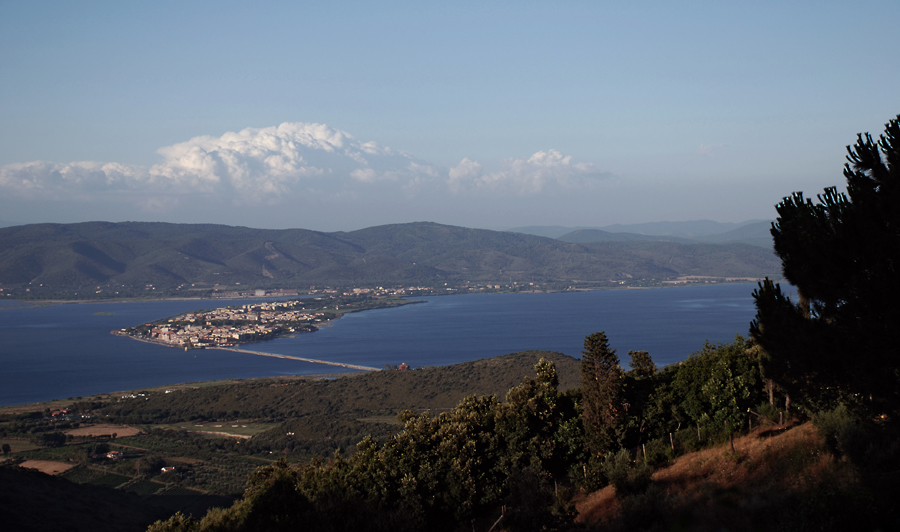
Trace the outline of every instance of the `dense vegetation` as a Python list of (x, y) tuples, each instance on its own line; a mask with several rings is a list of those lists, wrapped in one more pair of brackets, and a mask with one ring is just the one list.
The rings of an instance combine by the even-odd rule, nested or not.
[[(351, 455), (336, 454), (328, 461), (314, 460), (296, 469), (281, 461), (252, 475), (243, 499), (230, 509), (210, 512), (201, 522), (187, 521), (178, 515), (160, 528), (180, 526), (202, 530), (282, 529), (300, 521), (320, 530), (453, 530), (473, 522), (486, 529), (498, 518), (506, 529), (527, 529), (536, 521), (554, 529), (571, 525), (575, 516), (570, 497), (576, 488), (592, 490), (611, 482), (624, 494), (641, 493), (649, 487), (651, 467), (666, 463), (678, 454), (726, 439), (746, 425), (747, 409), (765, 400), (754, 352), (739, 336), (732, 344), (708, 346), (679, 365), (657, 372), (647, 352), (631, 352), (632, 370), (622, 371), (602, 332), (587, 338), (581, 368), (581, 387), (561, 391), (555, 363), (542, 358), (535, 367), (535, 375), (508, 390), (502, 402), (493, 395), (469, 395), (446, 413), (402, 411), (398, 416), (403, 426), (377, 437), (364, 437)], [(605, 359), (605, 378), (597, 379), (591, 360)], [(638, 448), (642, 457), (636, 465), (632, 458)], [(358, 382), (360, 377), (331, 382)], [(772, 408), (761, 408), (774, 416)]]
[(312, 286), (412, 286), (467, 288), (539, 284), (543, 288), (616, 286), (620, 283), (650, 283), (683, 275), (760, 278), (776, 273), (779, 267), (770, 249), (743, 244), (715, 244), (660, 242), (604, 242), (579, 244), (525, 234), (461, 228), (430, 223), (415, 223), (375, 227), (351, 232), (323, 233), (299, 229), (267, 230), (211, 225), (93, 222), (77, 224), (37, 224), (0, 229), (0, 290), (17, 298), (75, 297), (80, 298), (199, 296), (225, 290), (260, 288), (308, 288)]

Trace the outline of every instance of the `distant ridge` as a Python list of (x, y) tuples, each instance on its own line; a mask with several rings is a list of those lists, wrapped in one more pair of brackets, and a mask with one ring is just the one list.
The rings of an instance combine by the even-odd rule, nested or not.
[(526, 234), (551, 238), (558, 238), (569, 233), (580, 230), (591, 229), (598, 229), (594, 227), (578, 227), (556, 226), (523, 226), (525, 227), (520, 227), (508, 229), (506, 231)]
[(723, 233), (708, 235), (702, 238), (703, 241), (711, 243), (719, 243), (738, 242), (763, 247), (772, 248), (773, 242), (770, 231), (772, 223), (768, 220), (748, 223), (730, 231)]
[(753, 220), (737, 223), (723, 223), (707, 220), (680, 222), (656, 222), (637, 224), (617, 224), (601, 227), (528, 226), (510, 229), (509, 231), (550, 237), (564, 241), (578, 243), (628, 241), (663, 241), (689, 243), (741, 243), (771, 249), (772, 243), (769, 231), (771, 221)]
[(780, 264), (770, 250), (743, 244), (683, 243), (671, 238), (647, 240), (638, 235), (591, 243), (570, 242), (520, 233), (474, 229), (423, 222), (379, 226), (348, 232), (327, 233), (302, 229), (273, 230), (205, 224), (87, 222), (76, 224), (39, 224), (0, 228), (0, 290), (21, 297), (25, 289), (29, 297), (74, 294), (95, 297), (147, 295), (178, 290), (180, 294), (217, 288), (227, 290), (273, 287), (307, 288), (311, 285), (370, 286), (382, 284), (456, 286), (472, 283), (537, 284), (612, 283), (669, 279), (686, 275), (757, 278), (778, 275)]
[(728, 232), (750, 224), (761, 222), (763, 220), (752, 220), (736, 223), (726, 223), (709, 220), (696, 220), (692, 221), (672, 222), (652, 222), (636, 224), (616, 224), (598, 228), (610, 232), (629, 232), (648, 235), (668, 236), (695, 239)]
[(563, 235), (557, 238), (565, 242), (580, 243), (603, 242), (650, 241), (666, 241), (673, 242), (692, 243), (690, 239), (675, 237), (665, 237), (624, 232), (611, 232), (598, 229), (579, 229)]

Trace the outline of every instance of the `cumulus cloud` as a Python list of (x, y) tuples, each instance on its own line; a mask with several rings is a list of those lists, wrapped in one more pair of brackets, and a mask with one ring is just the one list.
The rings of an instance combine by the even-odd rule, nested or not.
[(574, 188), (585, 185), (588, 181), (604, 176), (590, 163), (572, 163), (572, 156), (564, 156), (558, 150), (538, 151), (529, 158), (507, 159), (502, 161), (498, 170), (485, 172), (479, 162), (466, 158), (449, 171), (448, 187), (454, 192), (481, 190), (494, 190), (513, 191), (524, 195), (541, 193), (547, 189)]
[(146, 182), (149, 176), (144, 172), (133, 167), (116, 163), (102, 163), (86, 161), (60, 164), (38, 161), (36, 162), (11, 164), (0, 168), (0, 188), (19, 192), (26, 196), (46, 196), (56, 198), (66, 197), (74, 191), (87, 192), (124, 189), (136, 182)]
[[(247, 128), (238, 132), (229, 132), (219, 137), (202, 136), (157, 150), (164, 160), (148, 168), (114, 163), (76, 162), (64, 164), (45, 162), (13, 164), (0, 168), (0, 189), (35, 198), (60, 198), (74, 194), (128, 191), (155, 194), (201, 193), (249, 203), (265, 201), (312, 188), (320, 190), (338, 187), (349, 182), (375, 183), (381, 181), (405, 181), (409, 183), (438, 175), (433, 167), (415, 162), (410, 156), (372, 142), (360, 142), (351, 135), (323, 124), (305, 123), (284, 123), (278, 126), (263, 128)], [(160, 202), (148, 202), (144, 197), (144, 204), (151, 209), (157, 207)]]
[(312, 223), (340, 213), (340, 217), (376, 216), (383, 221), (402, 221), (405, 216), (421, 219), (456, 212), (476, 212), (502, 194), (521, 207), (545, 193), (579, 195), (604, 175), (589, 164), (578, 162), (556, 150), (539, 151), (529, 157), (487, 161), (465, 158), (451, 168), (438, 169), (397, 150), (373, 142), (358, 140), (348, 133), (323, 124), (287, 123), (272, 127), (243, 129), (218, 136), (201, 136), (157, 149), (158, 163), (148, 166), (85, 161), (64, 163), (40, 161), (0, 166), (0, 210), (21, 212), (15, 217), (27, 219), (29, 210), (56, 209), (61, 219), (75, 214), (92, 219), (145, 217), (153, 219), (210, 220), (256, 224)]

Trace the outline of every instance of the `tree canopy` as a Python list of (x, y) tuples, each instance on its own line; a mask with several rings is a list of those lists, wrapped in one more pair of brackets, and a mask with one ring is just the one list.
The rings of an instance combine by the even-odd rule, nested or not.
[(798, 291), (797, 303), (790, 300), (777, 285), (766, 279), (754, 293), (758, 312), (750, 331), (763, 352), (763, 369), (782, 389), (800, 396), (813, 408), (844, 401), (873, 412), (900, 414), (900, 397), (897, 384), (900, 380), (900, 354), (893, 332), (900, 317), (900, 208), (900, 115), (886, 123), (885, 132), (876, 142), (870, 134), (860, 134), (848, 153), (843, 173), (847, 183), (845, 194), (830, 186), (814, 202), (797, 191), (775, 206), (779, 216), (771, 227), (775, 250), (782, 262), (784, 276)]

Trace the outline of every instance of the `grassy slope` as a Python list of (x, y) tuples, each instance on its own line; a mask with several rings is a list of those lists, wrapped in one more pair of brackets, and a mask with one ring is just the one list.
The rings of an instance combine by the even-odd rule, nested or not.
[(736, 456), (731, 454), (728, 444), (678, 457), (671, 465), (655, 472), (650, 490), (641, 496), (617, 497), (611, 485), (578, 501), (579, 521), (602, 526), (604, 530), (674, 530), (707, 531), (804, 530), (864, 530), (873, 516), (859, 514), (866, 508), (866, 500), (857, 470), (847, 460), (837, 459), (825, 450), (822, 439), (810, 422), (784, 430), (773, 428), (759, 428), (735, 441)]

